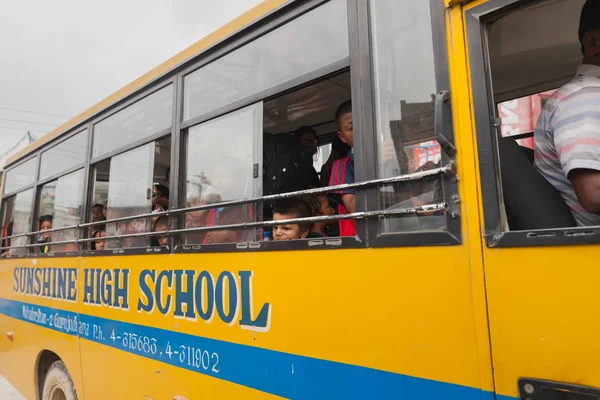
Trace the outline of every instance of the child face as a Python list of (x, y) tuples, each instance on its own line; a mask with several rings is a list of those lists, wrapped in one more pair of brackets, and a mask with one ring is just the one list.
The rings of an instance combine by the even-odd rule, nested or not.
[(338, 135), (340, 139), (350, 147), (352, 148), (354, 147), (353, 136), (353, 130), (352, 113), (348, 113), (341, 116), (339, 120), (339, 126)]
[[(168, 244), (168, 235), (161, 235), (156, 237), (161, 247), (162, 246), (167, 246)], [(167, 224), (161, 224), (163, 223), (156, 225), (154, 231), (157, 232), (167, 231), (169, 229), (168, 228)]]
[[(40, 225), (40, 231), (45, 231), (51, 229), (52, 229), (52, 222), (47, 220), (44, 220)], [(41, 234), (44, 239), (48, 239), (50, 237), (50, 233), (43, 233)]]
[[(284, 225), (278, 225), (273, 228), (273, 236), (274, 240), (278, 241), (291, 240), (296, 240), (305, 238), (309, 232), (306, 230), (302, 230), (298, 224), (286, 224)], [(274, 221), (292, 219), (298, 217), (295, 215), (274, 213), (273, 218)]]
[[(104, 250), (105, 248), (105, 242), (104, 240), (100, 240), (95, 242), (96, 244), (95, 243), (96, 250)], [(95, 235), (96, 238), (105, 237), (106, 234), (103, 230)]]

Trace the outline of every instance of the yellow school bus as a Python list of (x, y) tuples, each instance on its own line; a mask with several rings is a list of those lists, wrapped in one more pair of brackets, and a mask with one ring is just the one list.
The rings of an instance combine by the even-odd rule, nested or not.
[[(533, 133), (519, 124), (518, 99), (543, 102), (543, 95), (569, 81), (582, 59), (577, 34), (583, 0), (303, 0), (267, 0), (13, 156), (5, 167), (2, 200), (2, 258), (0, 262), (0, 371), (27, 399), (201, 399), (205, 398), (382, 399), (589, 399), (600, 398), (600, 348), (595, 345), (600, 329), (595, 317), (600, 230), (596, 227), (576, 228), (561, 199), (541, 182), (523, 144)], [(352, 99), (353, 149), (354, 180), (330, 181), (335, 187), (300, 188), (291, 193), (275, 189), (287, 171), (274, 161), (286, 148), (266, 144), (281, 143), (300, 127), (311, 126), (315, 134), (314, 166), (333, 163), (338, 129), (336, 108)], [(331, 233), (324, 237), (283, 241), (269, 240), (271, 204), (299, 196), (331, 194), (353, 193), (357, 210), (285, 220), (289, 224), (325, 224)], [(336, 236), (338, 221), (356, 220), (355, 235)]]

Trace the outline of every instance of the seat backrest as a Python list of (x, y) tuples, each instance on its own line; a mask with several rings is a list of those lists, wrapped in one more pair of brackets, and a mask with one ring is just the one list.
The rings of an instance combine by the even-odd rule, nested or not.
[(527, 147), (519, 146), (521, 150), (525, 155), (530, 163), (533, 164), (534, 164), (534, 150)]
[(577, 227), (573, 214), (560, 195), (554, 188), (537, 170), (528, 159), (515, 140), (508, 138), (499, 138), (499, 149), (502, 179), (503, 194), (509, 226), (511, 230), (526, 230)]

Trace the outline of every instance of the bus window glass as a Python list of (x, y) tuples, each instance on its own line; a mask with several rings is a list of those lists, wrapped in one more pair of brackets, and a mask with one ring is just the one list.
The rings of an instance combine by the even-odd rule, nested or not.
[[(45, 184), (40, 190), (38, 210), (38, 223), (45, 221), (51, 221), (52, 229), (61, 228), (78, 224), (80, 220), (82, 205), (83, 183), (83, 168), (72, 173), (59, 178), (58, 180)], [(78, 247), (76, 243), (51, 245), (52, 242), (57, 242), (78, 239), (78, 229), (73, 229), (58, 232), (53, 232), (47, 235), (43, 234), (38, 234), (34, 241), (46, 244), (35, 249), (35, 250), (41, 253), (47, 250), (53, 252), (66, 251), (77, 251)], [(42, 226), (37, 226), (35, 230), (41, 230)]]
[[(259, 194), (259, 179), (253, 178), (253, 165), (256, 161), (255, 148), (255, 139), (262, 130), (262, 104), (260, 103), (216, 119), (190, 128), (187, 137), (186, 188), (186, 203), (188, 207), (249, 198)], [(234, 224), (255, 220), (255, 207), (238, 206), (190, 212), (186, 216), (186, 228)], [(187, 234), (186, 244), (211, 244), (246, 241), (251, 240), (252, 232), (218, 230), (208, 233)]]
[[(434, 119), (434, 110), (436, 87), (430, 4), (426, 2), (400, 0), (371, 0), (375, 87), (376, 96), (377, 138), (379, 151), (378, 176), (384, 178), (438, 167), (440, 163), (440, 146), (435, 140)], [(383, 187), (380, 193), (381, 207), (385, 209), (408, 208), (420, 205), (437, 203), (443, 200), (441, 179), (436, 179), (408, 184)], [(382, 222), (383, 232), (424, 230), (446, 228), (444, 215), (433, 214), (428, 216), (387, 219)]]
[[(30, 232), (31, 222), (32, 215), (31, 215), (33, 199), (33, 188), (19, 193), (8, 200), (12, 203), (12, 207), (6, 207), (5, 223), (4, 232), (16, 235)], [(23, 246), (29, 243), (27, 237), (11, 238), (8, 244), (11, 246)], [(8, 251), (8, 255), (27, 254), (27, 248), (9, 249)], [(7, 254), (5, 250), (3, 254)]]
[(186, 76), (184, 80), (185, 95), (184, 100), (184, 120), (199, 116), (311, 72), (341, 60), (349, 56), (349, 47), (346, 0), (332, 0), (324, 5), (296, 19), (200, 69)]
[(41, 160), (39, 179), (42, 180), (83, 163), (85, 159), (87, 139), (87, 130), (78, 134), (42, 153)]
[[(13, 234), (13, 229), (14, 205), (16, 196), (10, 196), (12, 197), (5, 198), (2, 202), (2, 237), (7, 238)], [(2, 239), (2, 247), (10, 247), (12, 239)], [(9, 254), (9, 249), (1, 249), (2, 256), (5, 256)]]
[(32, 184), (35, 180), (35, 176), (37, 157), (35, 157), (7, 171), (4, 186), (4, 193), (10, 193)]
[[(142, 214), (150, 213), (152, 193), (152, 178), (154, 166), (155, 141), (114, 157), (110, 161), (108, 192), (107, 220)], [(150, 228), (150, 221), (148, 217), (137, 220), (114, 223), (108, 223), (106, 227), (106, 236), (133, 234), (148, 232)], [(148, 243), (148, 237), (133, 237), (107, 241), (106, 248), (131, 248), (146, 247)]]
[(169, 85), (94, 125), (93, 142), (93, 157), (98, 157), (167, 129), (171, 126), (172, 120), (173, 86)]

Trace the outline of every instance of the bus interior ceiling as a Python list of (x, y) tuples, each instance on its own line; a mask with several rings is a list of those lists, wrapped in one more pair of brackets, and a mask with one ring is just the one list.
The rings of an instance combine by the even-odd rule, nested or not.
[(289, 134), (293, 133), (302, 126), (311, 126), (317, 131), (319, 145), (331, 142), (337, 129), (334, 119), (334, 115), (338, 106), (351, 98), (350, 72), (346, 71), (331, 76), (266, 101), (264, 105), (264, 118), (263, 125), (264, 131), (273, 134)]
[(577, 32), (581, 10), (585, 0), (549, 0), (507, 13), (491, 24), (488, 37), (488, 48), (495, 103), (506, 101), (557, 88), (572, 79), (574, 73), (582, 58)]

